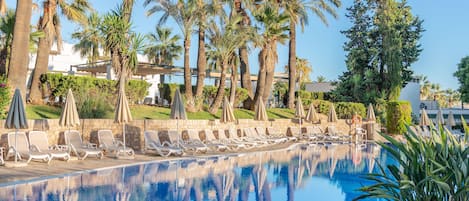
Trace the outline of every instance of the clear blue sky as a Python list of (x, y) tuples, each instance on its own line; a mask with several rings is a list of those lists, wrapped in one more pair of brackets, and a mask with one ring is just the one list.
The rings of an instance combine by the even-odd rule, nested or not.
[[(469, 26), (467, 26), (469, 1), (455, 0), (438, 1), (434, 0), (408, 0), (409, 5), (413, 8), (413, 13), (423, 19), (425, 31), (421, 40), (423, 51), (418, 62), (414, 63), (412, 68), (416, 74), (422, 74), (427, 76), (431, 82), (438, 83), (444, 88), (450, 88), (457, 89), (459, 85), (453, 75), (461, 58), (469, 55)], [(311, 15), (309, 24), (303, 33), (298, 33), (298, 46), (297, 52), (299, 57), (308, 59), (313, 67), (312, 80), (321, 75), (330, 80), (335, 80), (346, 70), (345, 63), (345, 53), (342, 47), (346, 39), (339, 31), (348, 29), (351, 25), (345, 15), (345, 8), (350, 7), (353, 0), (343, 0), (343, 5), (338, 11), (340, 18), (336, 20), (329, 16), (329, 27), (324, 26), (316, 17)], [(133, 16), (133, 26), (137, 32), (146, 33), (153, 31), (157, 21), (157, 16), (145, 17), (146, 10), (143, 6), (143, 0), (136, 0), (136, 5)], [(117, 7), (121, 0), (90, 0), (94, 8), (101, 14)], [(283, 66), (287, 64), (288, 50), (285, 45), (279, 47), (279, 61), (276, 69), (283, 72)], [(66, 41), (73, 42), (70, 38), (71, 33), (78, 27), (63, 19), (63, 36)], [(191, 51), (191, 67), (196, 65), (196, 36), (194, 34)], [(252, 73), (257, 73), (257, 51), (253, 50), (250, 58)], [(16, 0), (6, 0), (10, 8), (15, 7)], [(174, 32), (180, 33), (178, 27), (173, 24)], [(41, 12), (36, 11), (34, 21)], [(182, 61), (178, 61), (176, 65), (182, 65)], [(39, 0), (33, 0), (33, 2), (42, 2)], [(36, 24), (36, 20), (31, 23)]]

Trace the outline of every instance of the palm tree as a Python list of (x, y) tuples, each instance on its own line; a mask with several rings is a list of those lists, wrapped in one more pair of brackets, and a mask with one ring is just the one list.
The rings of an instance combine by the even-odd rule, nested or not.
[[(156, 33), (148, 33), (146, 36), (148, 40), (149, 44), (153, 44), (146, 48), (144, 52), (147, 56), (150, 61), (160, 65), (173, 65), (175, 59), (179, 59), (182, 52), (183, 48), (179, 43), (182, 38), (178, 35), (172, 35), (171, 30), (172, 29), (159, 27), (157, 25), (156, 29)], [(160, 74), (160, 82), (164, 84), (164, 74)]]
[(179, 59), (181, 52), (182, 54), (183, 47), (178, 43), (182, 38), (178, 35), (172, 35), (171, 30), (172, 29), (160, 27), (156, 26), (155, 33), (148, 33), (146, 36), (148, 40), (149, 44), (153, 44), (146, 48), (145, 53), (150, 61), (160, 65), (173, 65), (175, 59)]
[[(308, 21), (308, 16), (307, 11), (310, 10), (317, 16), (319, 17), (324, 24), (328, 24), (327, 20), (324, 14), (324, 12), (331, 14), (334, 18), (338, 17), (333, 7), (340, 7), (342, 1), (338, 0), (313, 0), (309, 1), (299, 0), (279, 0), (281, 7), (284, 8), (286, 14), (290, 17), (289, 20), (290, 25), (289, 34), (290, 41), (289, 42), (289, 83), (288, 104), (288, 108), (292, 109), (294, 106), (295, 96), (294, 98), (295, 83), (293, 79), (296, 75), (296, 25), (299, 24), (303, 30), (305, 25)], [(329, 5), (328, 3), (333, 4)]]
[(430, 81), (428, 80), (427, 76), (421, 75), (417, 77), (419, 81), (420, 87), (420, 99), (423, 100), (427, 100), (429, 95), (430, 95), (431, 85)]
[(32, 10), (32, 0), (17, 0), (17, 5), (15, 15), (16, 20), (15, 22), (12, 41), (11, 54), (9, 65), (14, 67), (9, 70), (8, 78), (8, 82), (11, 87), (20, 89), (21, 93), (23, 96), (23, 100), (25, 100), (26, 89), (26, 85), (25, 81), (27, 77), (27, 73), (29, 61), (29, 52), (24, 50), (27, 50), (29, 46), (30, 25)]
[(223, 14), (224, 10), (220, 1), (214, 0), (195, 0), (195, 4), (197, 12), (196, 13), (197, 19), (196, 17), (197, 22), (196, 23), (198, 28), (197, 33), (198, 31), (198, 42), (197, 65), (197, 77), (195, 97), (196, 101), (196, 110), (199, 110), (201, 108), (203, 88), (204, 88), (204, 82), (206, 75), (206, 68), (207, 62), (205, 46), (205, 34), (207, 27), (207, 23), (210, 17), (215, 15), (219, 15)]
[(7, 13), (7, 9), (6, 0), (0, 0), (0, 14), (3, 15), (6, 13)]
[(60, 23), (58, 9), (69, 21), (76, 22), (83, 24), (87, 23), (86, 11), (91, 10), (91, 8), (87, 0), (74, 0), (70, 2), (65, 0), (43, 0), (43, 15), (41, 16), (38, 29), (45, 33), (45, 37), (39, 39), (35, 68), (33, 72), (29, 98), (32, 103), (41, 103), (42, 99), (42, 94), (40, 88), (40, 76), (48, 71), (49, 57), (53, 43), (57, 43), (57, 52), (59, 55), (62, 48), (61, 26)]
[(192, 76), (190, 66), (189, 58), (189, 53), (191, 42), (191, 35), (194, 29), (194, 25), (196, 24), (197, 16), (197, 8), (195, 5), (196, 2), (193, 0), (184, 1), (186, 0), (145, 0), (144, 5), (147, 6), (151, 3), (155, 3), (156, 4), (147, 11), (147, 15), (149, 16), (157, 12), (163, 12), (163, 14), (159, 20), (159, 26), (165, 23), (169, 17), (173, 18), (179, 26), (184, 37), (184, 76), (185, 94), (187, 106), (188, 111), (192, 112), (196, 110), (192, 91), (192, 87), (191, 80)]
[(209, 108), (209, 112), (213, 114), (216, 113), (221, 104), (225, 93), (226, 73), (229, 67), (229, 65), (233, 65), (232, 60), (236, 57), (235, 52), (246, 39), (246, 35), (241, 33), (238, 24), (242, 17), (235, 15), (233, 15), (229, 17), (226, 16), (219, 20), (218, 25), (215, 21), (211, 21), (208, 31), (208, 37), (212, 50), (209, 55), (211, 55), (213, 60), (216, 60), (219, 65), (220, 72), (221, 76), (220, 77), (219, 84), (217, 92), (215, 99)]
[(289, 36), (285, 33), (288, 29), (287, 23), (290, 18), (286, 15), (280, 13), (278, 7), (269, 2), (265, 2), (261, 4), (258, 4), (257, 8), (253, 12), (254, 16), (262, 28), (259, 34), (260, 36), (259, 40), (256, 45), (260, 47), (261, 49), (258, 56), (259, 62), (259, 70), (257, 84), (254, 99), (255, 103), (260, 97), (265, 103), (270, 95), (275, 67), (278, 59), (277, 50), (277, 42), (283, 43)]
[(318, 76), (317, 78), (317, 82), (320, 83), (321, 82), (325, 82), (326, 81), (326, 77), (322, 76)]
[(89, 15), (87, 20), (87, 24), (82, 27), (82, 29), (76, 32), (72, 33), (72, 38), (80, 41), (72, 47), (75, 52), (79, 52), (81, 57), (86, 57), (88, 62), (92, 63), (98, 61), (101, 57), (99, 50), (104, 42), (99, 30), (99, 26), (102, 24), (102, 20), (98, 13), (94, 12)]

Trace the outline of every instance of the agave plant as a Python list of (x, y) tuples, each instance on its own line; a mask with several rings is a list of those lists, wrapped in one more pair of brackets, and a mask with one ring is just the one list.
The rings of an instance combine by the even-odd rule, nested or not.
[(440, 126), (440, 130), (432, 129), (432, 136), (429, 138), (425, 138), (409, 130), (404, 134), (405, 142), (398, 141), (387, 135), (380, 134), (390, 142), (390, 144), (382, 143), (378, 143), (397, 161), (397, 165), (388, 165), (385, 167), (379, 164), (379, 172), (366, 175), (366, 179), (374, 182), (373, 185), (363, 187), (359, 189), (365, 194), (354, 199), (359, 200), (367, 198), (381, 198), (387, 200), (427, 200), (450, 201), (469, 200), (469, 188), (467, 185), (469, 182), (469, 151), (466, 146), (467, 140), (463, 139), (459, 141), (446, 129)]

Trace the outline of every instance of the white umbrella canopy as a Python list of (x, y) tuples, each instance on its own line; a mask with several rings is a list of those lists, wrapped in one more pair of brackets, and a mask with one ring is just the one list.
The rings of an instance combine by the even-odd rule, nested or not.
[(440, 108), (437, 113), (436, 122), (438, 124), (444, 125), (445, 123), (441, 108)]
[(419, 125), (422, 126), (433, 126), (433, 124), (431, 120), (429, 118), (425, 109), (422, 109), (421, 111), (421, 115)]
[(376, 121), (375, 113), (373, 107), (371, 103), (370, 103), (367, 110), (367, 119), (369, 122), (374, 121), (372, 122)]
[(455, 126), (456, 126), (456, 124), (453, 113), (451, 110), (448, 115), (447, 122), (448, 125), (452, 127)]
[(331, 103), (328, 115), (328, 122), (332, 123), (336, 123), (338, 120), (334, 105), (334, 104)]
[[(20, 90), (17, 88), (14, 93), (5, 122), (4, 127), (10, 129), (16, 129), (15, 132), (15, 147), (19, 147), (17, 145), (17, 135), (18, 129), (24, 129), (28, 128), (28, 124), (26, 118), (25, 110)], [(16, 164), (17, 160), (18, 155), (19, 154), (15, 153), (15, 162)], [(16, 152), (16, 148), (15, 151)]]
[(222, 115), (220, 119), (220, 122), (224, 122), (224, 123), (228, 122), (232, 122), (236, 121), (236, 118), (235, 118), (232, 106), (229, 102), (226, 96), (225, 95), (224, 100), (222, 112)]
[(74, 97), (71, 89), (69, 89), (67, 94), (66, 101), (61, 114), (59, 121), (59, 125), (65, 127), (71, 127), (75, 126), (80, 125), (79, 115), (78, 114), (76, 105)]
[(305, 117), (305, 114), (303, 105), (300, 97), (298, 97), (297, 100), (295, 114), (295, 116), (301, 118)]
[(261, 98), (258, 99), (256, 106), (254, 119), (260, 121), (267, 121), (268, 119), (268, 117), (266, 109), (264, 104)]
[(320, 120), (318, 113), (317, 113), (313, 104), (312, 102), (309, 108), (305, 118), (307, 122), (312, 122), (310, 123), (317, 122)]
[(120, 88), (118, 96), (117, 105), (116, 105), (114, 122), (117, 123), (122, 123), (123, 127), (123, 138), (124, 150), (126, 150), (126, 139), (125, 128), (125, 124), (133, 120), (132, 117), (128, 103), (124, 88)]

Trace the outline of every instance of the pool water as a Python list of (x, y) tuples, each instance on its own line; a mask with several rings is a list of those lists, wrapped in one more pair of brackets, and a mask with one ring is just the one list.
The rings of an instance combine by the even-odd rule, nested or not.
[(373, 144), (359, 145), (299, 145), (293, 148), (283, 150), (204, 158), (202, 157), (151, 163), (79, 173), (69, 174), (42, 180), (27, 181), (13, 184), (0, 184), (0, 200), (234, 200), (240, 201), (249, 200), (317, 200), (334, 201), (351, 200), (360, 194), (357, 188), (371, 183), (361, 178), (364, 174), (377, 171), (377, 163), (386, 164), (393, 163), (386, 153), (377, 145)]

